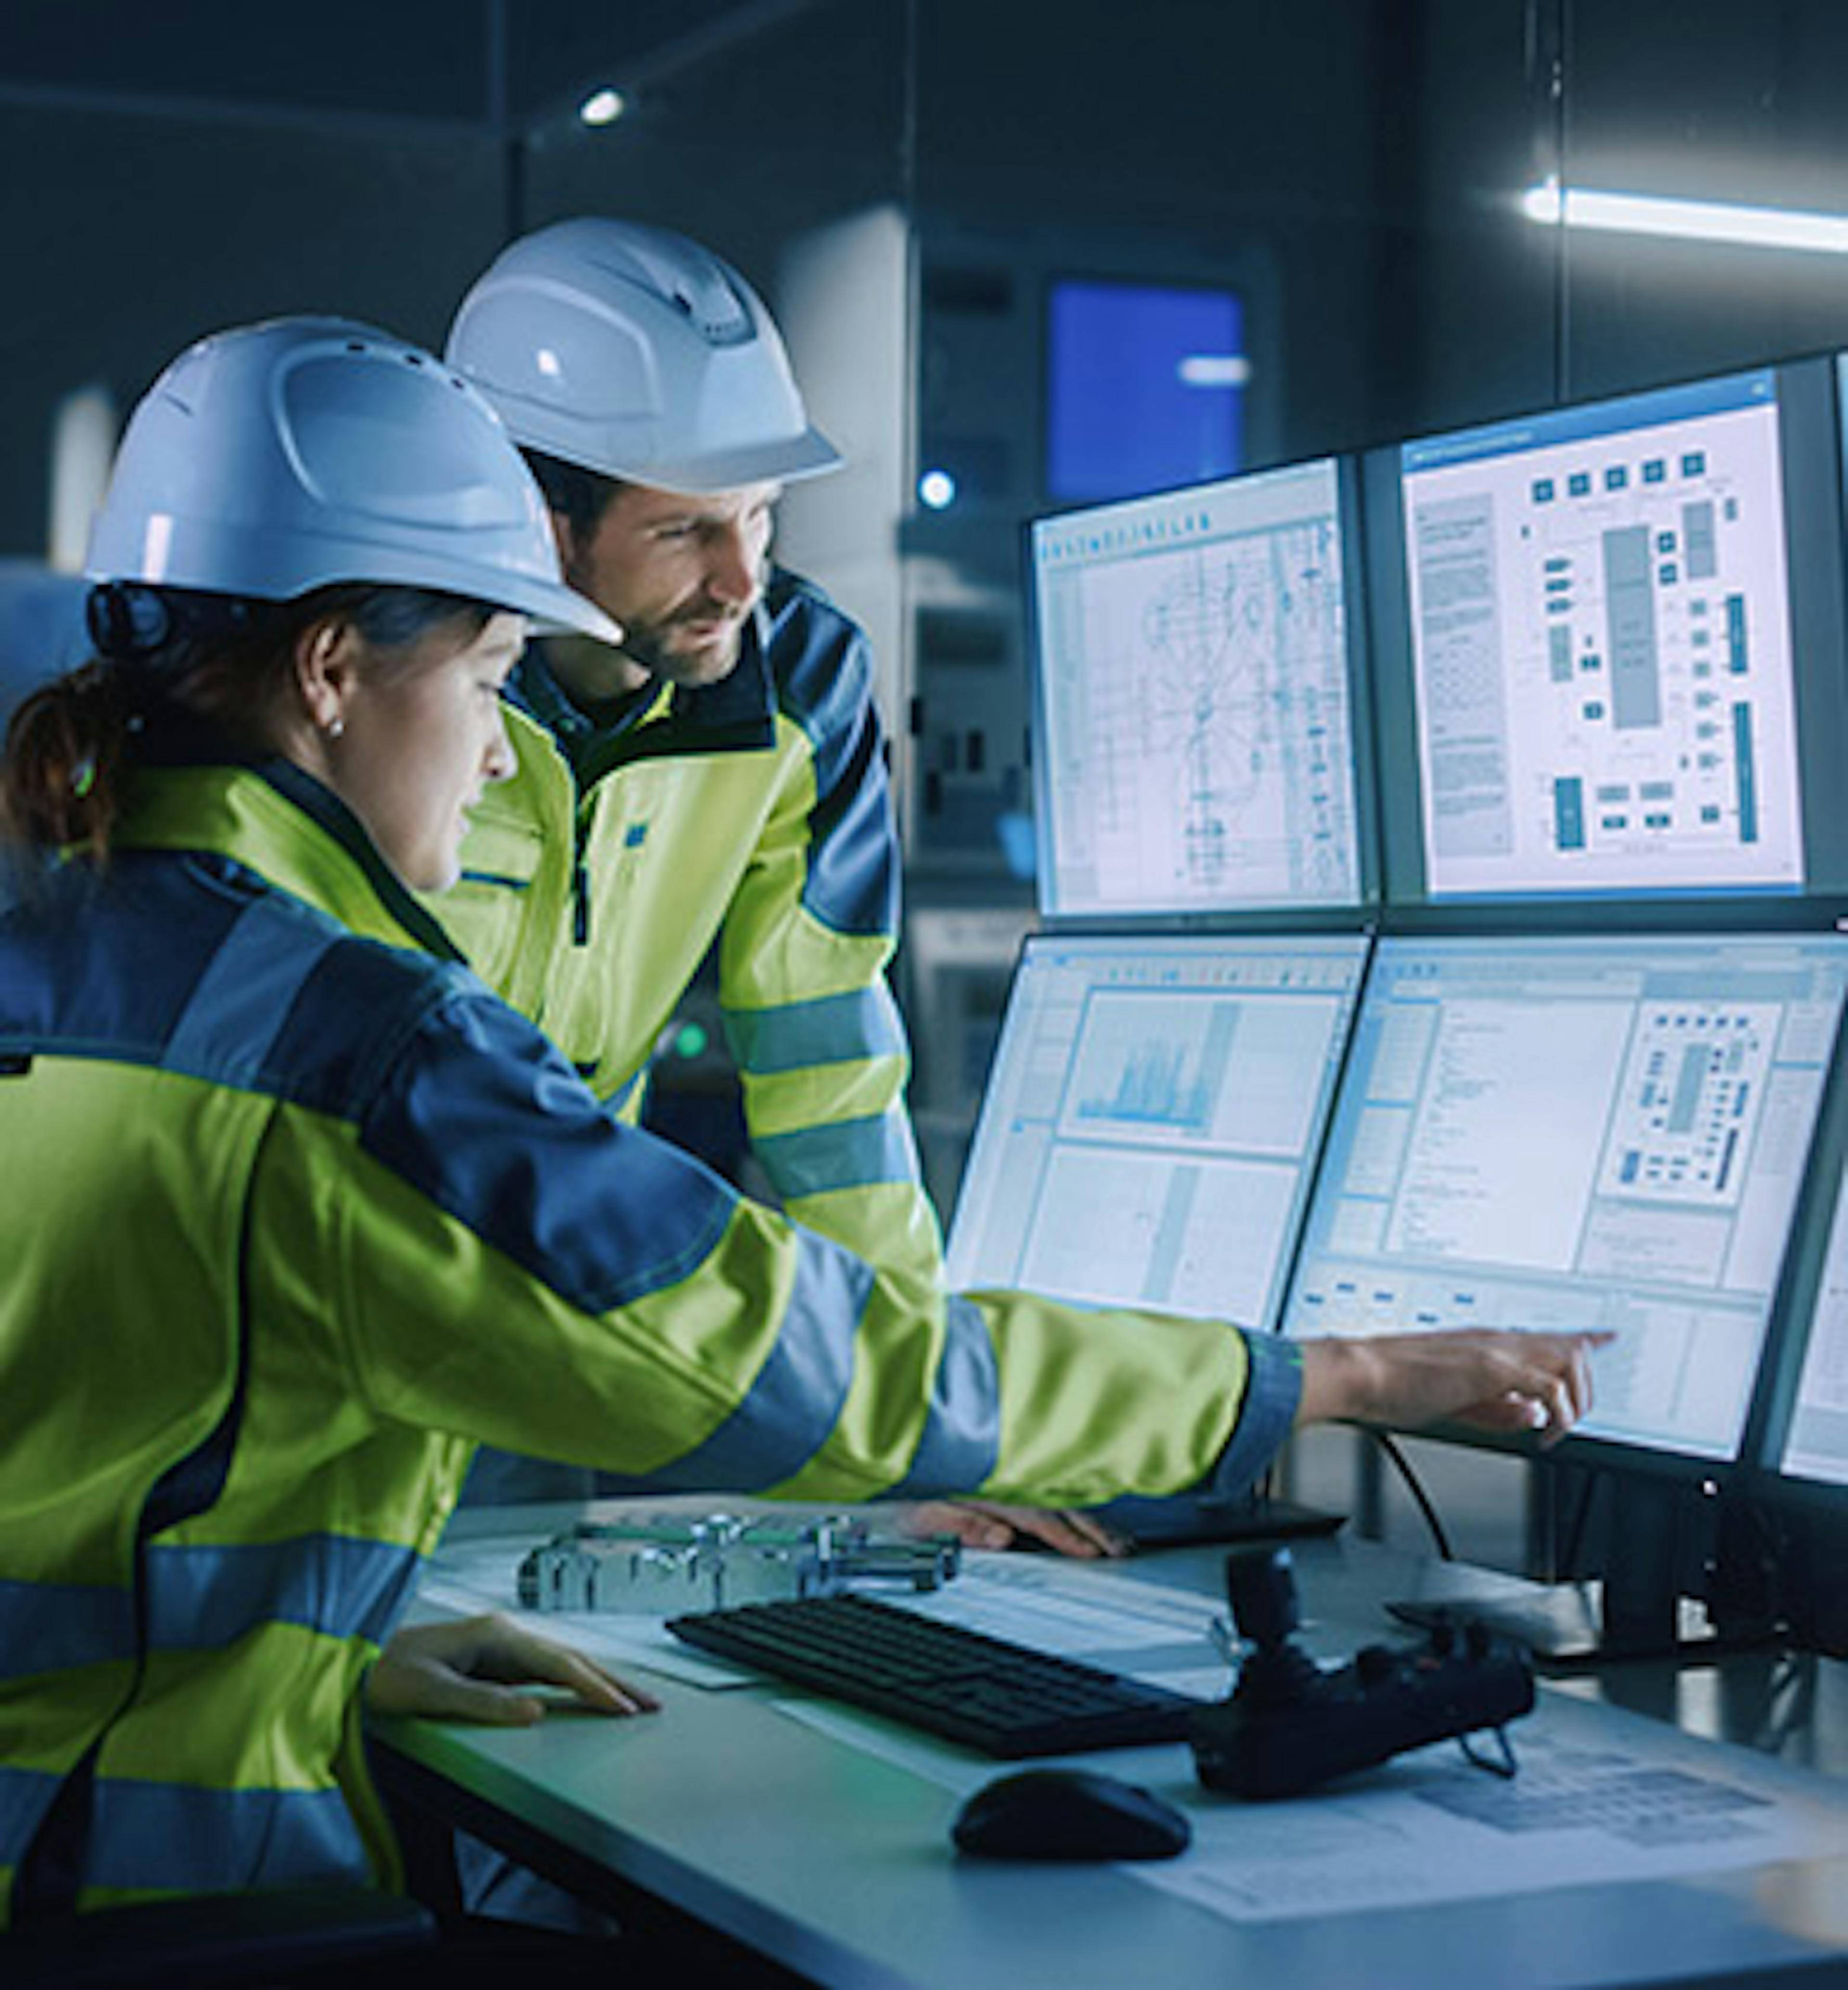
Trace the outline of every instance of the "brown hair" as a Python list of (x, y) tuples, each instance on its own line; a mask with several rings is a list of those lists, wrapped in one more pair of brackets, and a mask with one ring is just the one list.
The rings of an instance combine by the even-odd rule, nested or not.
[(574, 539), (582, 541), (593, 537), (611, 501), (627, 487), (623, 481), (524, 446), (520, 452), (538, 485), (549, 510), (565, 518)]
[(149, 720), (192, 722), (239, 748), (254, 747), (253, 723), (287, 680), (300, 636), (318, 622), (347, 621), (374, 647), (389, 656), (447, 624), (469, 640), (497, 611), (450, 594), (397, 586), (344, 584), (323, 588), (287, 603), (253, 601), (132, 586), (99, 588), (92, 594), (89, 623), (99, 652), (91, 661), (38, 689), (13, 714), (0, 765), (0, 826), (13, 841), (43, 853), (76, 847), (104, 861)]

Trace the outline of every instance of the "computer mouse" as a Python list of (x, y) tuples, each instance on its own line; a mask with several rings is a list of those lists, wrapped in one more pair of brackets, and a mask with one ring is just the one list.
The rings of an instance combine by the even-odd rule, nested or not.
[(994, 1859), (1078, 1861), (1149, 1859), (1174, 1856), (1191, 1842), (1191, 1827), (1183, 1812), (1146, 1789), (1106, 1774), (1072, 1768), (1042, 1768), (1011, 1772), (987, 1784), (964, 1802), (952, 1827), (953, 1842), (963, 1853)]

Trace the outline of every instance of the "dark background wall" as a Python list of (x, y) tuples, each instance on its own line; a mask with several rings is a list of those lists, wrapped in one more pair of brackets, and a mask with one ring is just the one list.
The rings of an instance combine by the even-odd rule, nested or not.
[[(435, 341), (457, 293), (509, 229), (582, 209), (640, 214), (701, 233), (773, 287), (783, 245), (811, 228), (883, 202), (920, 225), (1065, 244), (1140, 243), (1146, 261), (1263, 271), (1256, 443), (1282, 457), (1848, 339), (1848, 265), (1833, 257), (1554, 235), (1517, 217), (1513, 197), (1547, 171), (1585, 184), (1830, 209), (1847, 205), (1848, 14), (1827, 0), (730, 0), (593, 5), (567, 0), (326, 0), (312, 9), (255, 9), (223, 0), (11, 0), (0, 22), (0, 231), (9, 273), (0, 333), (0, 553), (41, 550), (46, 423), (62, 392), (100, 379), (127, 403), (180, 342), (209, 327), (276, 310), (339, 307)], [(604, 131), (585, 131), (571, 114), (583, 89), (606, 79), (634, 90), (634, 113)]]

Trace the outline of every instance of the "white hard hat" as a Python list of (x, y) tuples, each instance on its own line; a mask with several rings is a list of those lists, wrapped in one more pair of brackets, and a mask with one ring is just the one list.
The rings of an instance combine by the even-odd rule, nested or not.
[(464, 297), (449, 334), (447, 359), (482, 389), (521, 444), (610, 477), (684, 493), (706, 494), (814, 476), (839, 467), (840, 454), (810, 423), (780, 334), (761, 301), (744, 279), (719, 258), (680, 234), (640, 224), (592, 218), (561, 222), (516, 242), (503, 252)]
[(564, 585), (548, 512), (529, 471), (491, 409), (471, 387), (433, 355), (367, 326), (337, 318), (297, 317), (243, 328), (201, 339), (169, 365), (134, 412), (93, 530), (86, 570), (90, 578), (271, 600), (290, 599), (323, 586), (358, 581), (443, 592), (616, 643), (619, 632), (594, 605)]

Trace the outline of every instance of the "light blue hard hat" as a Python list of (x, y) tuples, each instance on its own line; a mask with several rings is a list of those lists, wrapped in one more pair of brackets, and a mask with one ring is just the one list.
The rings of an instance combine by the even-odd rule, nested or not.
[(760, 299), (738, 271), (699, 244), (666, 229), (591, 216), (557, 222), (512, 243), (481, 275), (459, 306), (445, 351), (449, 363), (478, 385), (520, 443), (610, 477), (685, 494), (708, 494), (814, 476), (840, 467), (841, 454), (810, 423), (781, 337)]
[(365, 582), (438, 590), (615, 643), (619, 633), (598, 608), (564, 584), (547, 511), (536, 485), (496, 415), (476, 390), (435, 357), (373, 328), (336, 318), (290, 318), (229, 331), (201, 340), (172, 362), (133, 413), (93, 530), (86, 569), (88, 578), (273, 600), (290, 599), (326, 584)]

